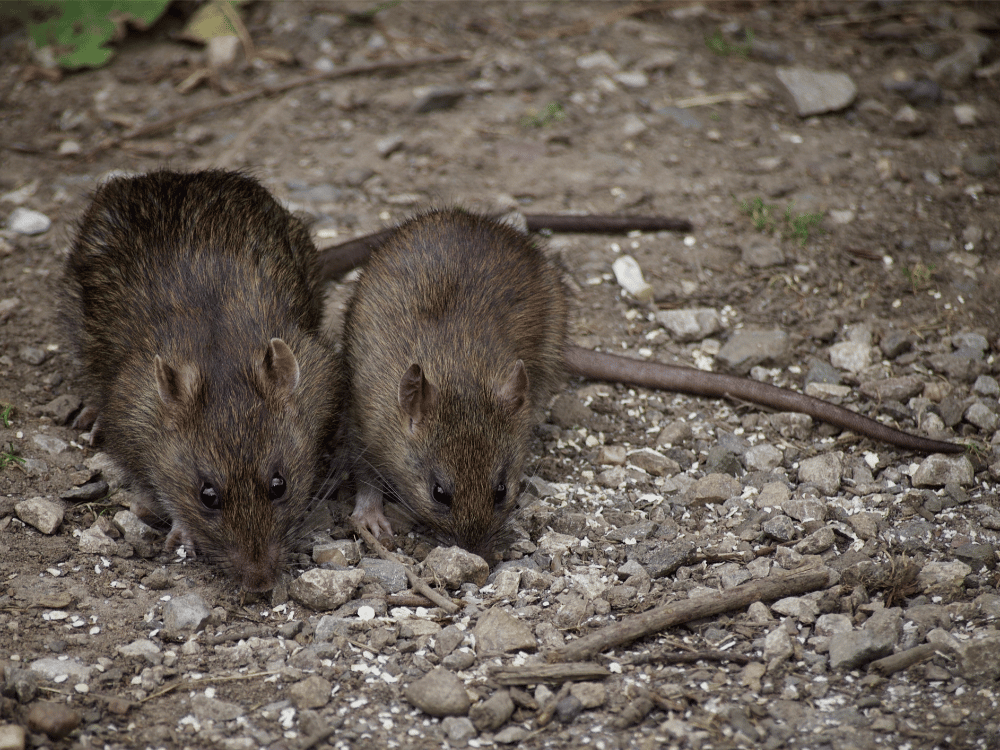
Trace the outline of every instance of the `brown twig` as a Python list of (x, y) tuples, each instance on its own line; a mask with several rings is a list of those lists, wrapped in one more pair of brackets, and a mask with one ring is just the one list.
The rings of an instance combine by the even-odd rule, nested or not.
[(448, 598), (437, 592), (412, 571), (411, 567), (403, 562), (400, 558), (388, 550), (366, 529), (352, 517), (352, 524), (355, 530), (365, 541), (382, 559), (400, 564), (403, 568), (413, 590), (426, 598), (449, 614), (454, 614), (461, 608)]
[(539, 712), (536, 718), (536, 726), (543, 727), (550, 723), (554, 715), (559, 702), (569, 694), (571, 683), (566, 682), (558, 693), (551, 698), (549, 702), (545, 704)]
[(722, 662), (729, 661), (741, 664), (748, 664), (752, 659), (742, 654), (726, 651), (713, 650), (666, 654), (643, 654), (631, 660), (631, 665), (656, 664), (680, 664), (695, 663), (699, 661), (717, 661)]
[(635, 640), (682, 623), (746, 607), (753, 602), (771, 600), (805, 593), (823, 587), (829, 579), (828, 570), (820, 568), (778, 576), (773, 576), (743, 584), (715, 594), (669, 603), (605, 627), (550, 652), (548, 658), (550, 662), (587, 660), (602, 651), (625, 645)]
[(86, 158), (128, 140), (149, 136), (212, 111), (244, 103), (263, 96), (271, 96), (304, 86), (323, 81), (381, 71), (402, 70), (423, 65), (439, 64), (463, 61), (469, 57), (461, 52), (457, 54), (436, 55), (404, 60), (390, 60), (342, 67), (329, 71), (319, 72), (271, 85), (265, 85), (237, 94), (221, 98), (211, 103), (173, 114), (161, 120), (133, 128), (117, 137), (107, 139), (82, 155)]
[(500, 684), (505, 686), (526, 685), (541, 683), (559, 683), (590, 680), (602, 680), (611, 674), (607, 668), (595, 663), (564, 663), (562, 664), (533, 664), (517, 666), (505, 665), (494, 667), (491, 671), (491, 677)]
[(903, 670), (928, 659), (940, 652), (944, 652), (947, 648), (937, 644), (925, 643), (912, 648), (871, 662), (868, 666), (870, 671), (875, 671), (884, 676), (888, 676), (898, 671)]
[[(527, 229), (532, 232), (547, 229), (558, 232), (592, 233), (615, 233), (633, 231), (691, 231), (692, 223), (686, 219), (658, 216), (627, 216), (602, 214), (582, 215), (525, 214)], [(321, 281), (329, 281), (363, 264), (372, 252), (381, 245), (392, 232), (392, 228), (379, 231), (323, 248), (319, 252), (320, 277)]]

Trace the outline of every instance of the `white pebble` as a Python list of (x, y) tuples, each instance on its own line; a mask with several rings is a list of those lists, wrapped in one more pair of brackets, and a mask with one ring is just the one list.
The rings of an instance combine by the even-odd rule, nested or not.
[(8, 218), (7, 226), (10, 230), (23, 235), (36, 235), (41, 234), (49, 230), (51, 226), (51, 220), (43, 213), (22, 207), (18, 207), (13, 210)]
[(647, 303), (652, 301), (653, 295), (653, 288), (644, 280), (641, 268), (632, 256), (622, 255), (614, 261), (612, 268), (619, 285), (640, 302)]

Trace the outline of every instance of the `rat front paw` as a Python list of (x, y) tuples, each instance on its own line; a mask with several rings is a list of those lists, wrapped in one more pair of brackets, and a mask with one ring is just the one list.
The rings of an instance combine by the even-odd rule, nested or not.
[(380, 492), (370, 491), (362, 491), (357, 494), (352, 518), (357, 524), (371, 532), (376, 539), (390, 539), (394, 535), (391, 524), (384, 514), (383, 509), (382, 496)]

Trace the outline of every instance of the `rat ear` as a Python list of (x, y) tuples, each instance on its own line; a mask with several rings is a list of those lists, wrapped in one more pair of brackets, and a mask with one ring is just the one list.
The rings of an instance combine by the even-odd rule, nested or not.
[(263, 366), (263, 377), (266, 385), (276, 390), (279, 395), (290, 396), (298, 386), (300, 379), (300, 369), (295, 355), (284, 341), (279, 338), (272, 338), (264, 357)]
[(197, 387), (198, 374), (196, 369), (190, 365), (186, 365), (176, 368), (167, 363), (162, 357), (156, 355), (154, 359), (154, 369), (158, 393), (161, 400), (172, 411), (189, 407), (194, 403)]
[(425, 378), (419, 365), (415, 363), (409, 367), (400, 380), (398, 399), (401, 410), (409, 419), (409, 428), (411, 433), (415, 433), (421, 422), (426, 419), (431, 411), (436, 407), (438, 398), (438, 389)]
[(506, 382), (496, 389), (496, 394), (505, 405), (512, 411), (518, 410), (527, 402), (528, 390), (528, 377), (522, 360), (518, 359), (515, 363)]

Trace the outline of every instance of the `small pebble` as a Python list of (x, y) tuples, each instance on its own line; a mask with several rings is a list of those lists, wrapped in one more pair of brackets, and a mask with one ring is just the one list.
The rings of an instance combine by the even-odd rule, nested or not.
[(31, 236), (45, 233), (51, 228), (52, 221), (43, 213), (22, 207), (17, 207), (10, 214), (7, 221), (7, 228), (19, 234)]

